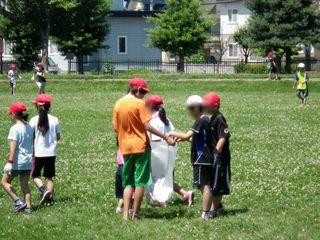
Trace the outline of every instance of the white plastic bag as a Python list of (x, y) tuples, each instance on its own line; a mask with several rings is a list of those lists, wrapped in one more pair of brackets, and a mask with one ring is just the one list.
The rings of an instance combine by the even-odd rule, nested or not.
[(12, 170), (12, 165), (14, 164), (10, 163), (7, 162), (5, 165), (3, 170), (5, 174), (6, 174), (10, 175)]
[(148, 195), (149, 203), (156, 205), (165, 206), (171, 197), (173, 193), (173, 171), (177, 154), (177, 147), (168, 146), (167, 142), (152, 142), (151, 145), (152, 149), (151, 156), (151, 163), (152, 185), (148, 189)]

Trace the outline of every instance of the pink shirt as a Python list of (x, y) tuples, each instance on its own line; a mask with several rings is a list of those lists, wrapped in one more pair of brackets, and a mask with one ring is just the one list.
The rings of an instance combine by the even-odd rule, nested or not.
[(123, 165), (124, 163), (123, 155), (122, 154), (120, 150), (121, 149), (118, 149), (117, 154), (117, 161), (118, 165)]

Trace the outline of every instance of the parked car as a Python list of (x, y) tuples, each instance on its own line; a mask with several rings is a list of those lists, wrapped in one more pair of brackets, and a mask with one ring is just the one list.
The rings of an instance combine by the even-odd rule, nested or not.
[[(61, 72), (63, 71), (59, 68), (58, 64), (57, 64), (49, 57), (48, 56), (48, 60), (47, 64), (48, 68), (48, 73), (51, 73), (56, 74)], [(38, 59), (39, 63), (41, 60), (41, 56), (40, 55)]]

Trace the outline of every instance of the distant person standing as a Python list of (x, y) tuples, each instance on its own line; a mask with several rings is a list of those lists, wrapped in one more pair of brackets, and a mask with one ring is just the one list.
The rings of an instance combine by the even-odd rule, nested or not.
[(129, 220), (129, 210), (132, 197), (133, 188), (135, 189), (134, 198), (133, 220), (140, 220), (139, 212), (143, 197), (145, 188), (152, 183), (151, 176), (151, 166), (150, 162), (151, 154), (150, 144), (147, 135), (147, 131), (164, 139), (170, 144), (174, 143), (170, 140), (161, 132), (152, 127), (149, 122), (152, 117), (148, 111), (145, 103), (143, 100), (144, 96), (150, 91), (145, 80), (141, 78), (135, 78), (130, 81), (130, 88), (128, 94), (116, 102), (113, 112), (113, 126), (116, 133), (119, 144), (119, 148), (124, 158), (124, 163), (122, 175), (122, 178), (124, 190), (124, 211), (123, 220)]
[(272, 52), (269, 52), (268, 57), (269, 61), (268, 66), (268, 80), (271, 80), (272, 78), (273, 73), (275, 76), (275, 80), (279, 80), (278, 71), (278, 67), (276, 53), (274, 51), (270, 51)]
[(36, 81), (38, 88), (38, 94), (44, 94), (47, 80), (46, 82), (46, 75), (43, 63), (41, 62), (40, 61), (37, 65), (38, 68), (35, 75), (36, 75)]
[(308, 90), (309, 77), (306, 71), (305, 70), (305, 65), (304, 63), (300, 63), (299, 62), (297, 71), (295, 74), (295, 80), (293, 88), (296, 89), (296, 96), (302, 101), (302, 105), (306, 105), (308, 96), (309, 96), (309, 88)]
[(15, 64), (11, 64), (10, 69), (8, 72), (8, 75), (7, 75), (10, 82), (10, 85), (11, 95), (14, 96), (16, 91), (16, 84), (17, 80), (21, 78), (18, 72)]

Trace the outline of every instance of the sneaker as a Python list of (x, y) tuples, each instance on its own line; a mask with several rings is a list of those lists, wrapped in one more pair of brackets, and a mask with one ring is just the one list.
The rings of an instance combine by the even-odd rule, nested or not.
[(122, 212), (122, 208), (118, 207), (116, 209), (116, 214), (121, 214)]
[(194, 191), (188, 191), (185, 195), (184, 197), (184, 201), (187, 203), (188, 207), (192, 206), (194, 202)]
[(212, 219), (216, 218), (218, 216), (218, 212), (216, 211), (210, 211), (209, 214), (209, 218)]
[(223, 205), (224, 204), (220, 203), (218, 209), (217, 210), (217, 214), (221, 215), (222, 214), (223, 214), (225, 210)]
[(141, 219), (140, 215), (136, 214), (134, 214), (132, 218), (132, 220), (137, 221), (141, 220)]
[(57, 204), (53, 197), (51, 196), (53, 195), (51, 195), (46, 202), (45, 205), (50, 206), (56, 205)]
[(199, 219), (206, 221), (210, 220), (211, 219), (210, 214), (212, 212), (204, 212), (206, 211), (202, 212), (201, 218)]
[(13, 212), (17, 212), (22, 211), (27, 208), (27, 204), (22, 202), (23, 203), (18, 204), (13, 207)]
[(24, 209), (24, 213), (27, 214), (31, 214), (32, 210), (30, 208), (27, 207)]
[(42, 204), (46, 203), (46, 201), (50, 198), (51, 194), (47, 189), (43, 194), (40, 195), (40, 200), (39, 205), (44, 205)]

